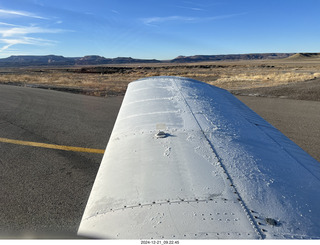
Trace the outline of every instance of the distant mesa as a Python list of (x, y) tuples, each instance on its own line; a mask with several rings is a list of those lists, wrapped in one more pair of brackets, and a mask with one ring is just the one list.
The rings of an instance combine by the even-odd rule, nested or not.
[(1, 59), (0, 60), (0, 66), (2, 67), (29, 66), (39, 66), (48, 65), (52, 66), (63, 65), (71, 65), (74, 63), (72, 58), (66, 58), (62, 56), (52, 55), (48, 55), (44, 56), (11, 56), (7, 58)]
[(0, 59), (0, 67), (15, 67), (38, 66), (88, 66), (95, 65), (118, 64), (164, 63), (191, 63), (202, 62), (225, 61), (254, 60), (284, 59), (305, 59), (307, 58), (320, 59), (320, 53), (258, 53), (254, 54), (239, 54), (217, 55), (205, 55), (183, 56), (182, 55), (170, 60), (142, 59), (137, 59), (130, 57), (107, 58), (97, 55), (90, 55), (82, 57), (67, 57), (55, 55), (35, 56), (11, 56), (7, 58)]
[(129, 57), (106, 58), (101, 56), (95, 55), (90, 55), (82, 57), (66, 57), (54, 55), (36, 56), (25, 56), (11, 56), (7, 58), (0, 59), (0, 67), (14, 67), (37, 66), (67, 66), (88, 65), (92, 65), (115, 64), (120, 64), (143, 63), (161, 63), (161, 61), (153, 59), (136, 59)]
[(292, 53), (258, 53), (254, 54), (238, 54), (218, 55), (205, 55), (185, 56), (179, 56), (170, 62), (177, 63), (200, 62), (213, 61), (227, 61), (248, 60), (252, 60), (273, 59), (279, 59), (286, 58), (294, 54)]
[(294, 60), (309, 60), (313, 59), (320, 60), (320, 53), (297, 53), (293, 55), (287, 58), (287, 59)]

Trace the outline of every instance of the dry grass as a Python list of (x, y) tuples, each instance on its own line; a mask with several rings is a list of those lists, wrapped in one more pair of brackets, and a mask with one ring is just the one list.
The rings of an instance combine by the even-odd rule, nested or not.
[(320, 73), (306, 73), (284, 72), (286, 73), (280, 72), (272, 72), (274, 73), (256, 74), (246, 74), (248, 73), (233, 75), (226, 75), (224, 74), (219, 78), (215, 81), (209, 82), (210, 84), (227, 89), (245, 89), (261, 87), (269, 87), (290, 84), (288, 83), (293, 83), (302, 82), (315, 79), (320, 77)]
[(0, 83), (9, 83), (23, 86), (35, 84), (45, 86), (64, 88), (75, 88), (86, 94), (101, 96), (120, 95), (125, 93), (128, 83), (141, 78), (155, 76), (179, 76), (192, 78), (209, 83), (216, 86), (230, 90), (244, 89), (262, 87), (269, 87), (292, 83), (307, 81), (320, 77), (320, 63), (287, 63), (278, 61), (272, 63), (268, 62), (249, 61), (245, 62), (221, 62), (185, 64), (178, 65), (168, 64), (159, 64), (133, 65), (129, 66), (121, 65), (110, 67), (106, 66), (96, 67), (86, 67), (85, 69), (80, 67), (63, 68), (59, 69), (45, 68), (5, 69), (0, 70)]

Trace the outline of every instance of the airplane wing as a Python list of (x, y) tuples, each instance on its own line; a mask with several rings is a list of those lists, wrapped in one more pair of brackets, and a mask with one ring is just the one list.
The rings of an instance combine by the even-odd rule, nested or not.
[(271, 125), (251, 110), (227, 91), (192, 79), (173, 77), (152, 77), (130, 83), (125, 96), (84, 213), (79, 229), (78, 234), (91, 237), (121, 239), (254, 239), (320, 238), (320, 164)]

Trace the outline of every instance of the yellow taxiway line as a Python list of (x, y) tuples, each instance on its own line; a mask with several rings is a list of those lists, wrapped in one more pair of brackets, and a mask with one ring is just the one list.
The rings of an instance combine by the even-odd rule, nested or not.
[(104, 154), (105, 150), (99, 149), (86, 148), (78, 147), (67, 146), (51, 144), (41, 143), (26, 141), (16, 140), (4, 138), (0, 138), (0, 142), (5, 143), (6, 143), (29, 146), (46, 148), (62, 150), (69, 151), (82, 152), (91, 153)]

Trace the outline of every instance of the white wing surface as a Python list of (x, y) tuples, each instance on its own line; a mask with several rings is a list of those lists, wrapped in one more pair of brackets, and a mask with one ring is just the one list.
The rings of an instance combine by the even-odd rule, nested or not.
[(138, 80), (129, 84), (128, 88), (99, 170), (79, 228), (80, 235), (104, 238), (139, 239), (241, 239), (320, 238), (320, 164), (276, 129), (247, 107), (227, 91), (195, 80), (173, 77), (155, 77)]

